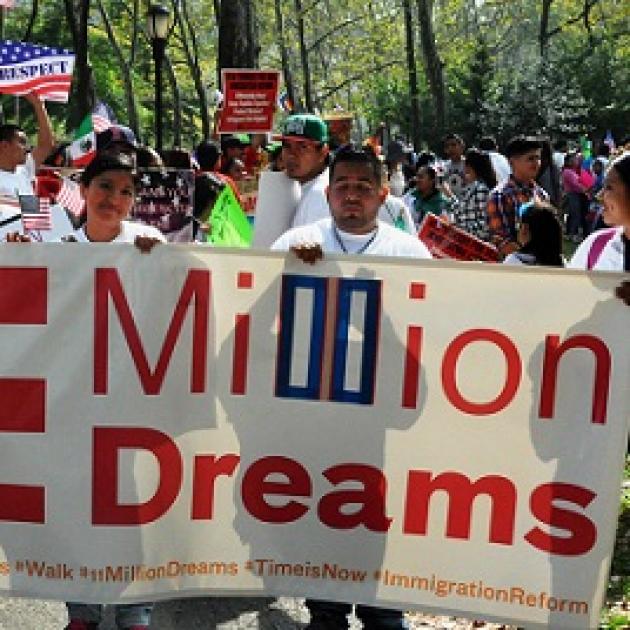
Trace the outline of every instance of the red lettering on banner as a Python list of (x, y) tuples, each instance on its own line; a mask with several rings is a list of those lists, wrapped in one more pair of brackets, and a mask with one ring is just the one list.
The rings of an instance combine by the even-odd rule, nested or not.
[(182, 327), (187, 308), (194, 298), (194, 308), (192, 342), (192, 364), (190, 389), (191, 393), (204, 393), (206, 388), (207, 343), (208, 335), (208, 321), (210, 290), (210, 272), (206, 270), (190, 270), (177, 303), (154, 372), (150, 367), (136, 326), (116, 269), (97, 269), (95, 277), (94, 352), (94, 394), (108, 394), (109, 298), (111, 296), (128, 346), (137, 370), (145, 395), (156, 395), (160, 392), (169, 362)]
[[(607, 416), (607, 406), (610, 387), (611, 357), (609, 349), (602, 340), (591, 335), (575, 335), (561, 343), (558, 335), (547, 335), (546, 340), (543, 367), (539, 414), (540, 418), (553, 418), (554, 412), (556, 393), (558, 370), (560, 359), (568, 350), (577, 349), (587, 349), (593, 353), (595, 360), (595, 373), (593, 385), (591, 422), (595, 424), (605, 424)], [(586, 384), (582, 382), (581, 388)]]
[[(363, 524), (368, 530), (378, 532), (387, 532), (393, 519), (386, 517), (385, 499), (387, 492), (387, 480), (382, 471), (372, 466), (357, 464), (341, 464), (330, 468), (323, 472), (323, 476), (335, 486), (347, 481), (363, 483), (363, 489), (356, 489), (340, 490), (326, 494), (320, 501), (318, 505), (318, 514), (321, 522), (332, 528), (339, 529), (353, 529)], [(349, 513), (343, 511), (342, 507), (350, 504), (363, 506), (358, 510)]]
[(421, 358), (423, 328), (415, 326), (408, 326), (404, 373), (403, 381), (402, 404), (402, 408), (416, 409), (418, 402), (418, 394)]
[[(308, 471), (300, 464), (292, 459), (280, 456), (268, 456), (254, 462), (243, 476), (242, 485), (242, 496), (244, 505), (250, 514), (259, 520), (268, 523), (288, 523), (299, 519), (309, 510), (308, 506), (296, 501), (289, 501), (281, 506), (269, 505), (264, 495), (310, 497), (312, 493), (312, 484)], [(266, 479), (271, 476), (284, 476), (288, 481), (270, 481)]]
[[(48, 272), (46, 268), (30, 267), (0, 267), (0, 325), (46, 325), (48, 310)], [(0, 378), (0, 432), (23, 433), (44, 433), (46, 421), (46, 380), (35, 378), (21, 378)], [(45, 506), (46, 494), (44, 486), (32, 486), (13, 484), (0, 484), (0, 521), (32, 523), (45, 523)]]
[(43, 433), (45, 429), (46, 380), (42, 379), (10, 378), (0, 378), (0, 432)]
[[(182, 459), (177, 445), (169, 437), (154, 429), (101, 427), (94, 430), (94, 445), (92, 519), (94, 525), (142, 525), (159, 519), (172, 507), (182, 487)], [(470, 540), (474, 502), (481, 495), (487, 495), (491, 502), (488, 542), (513, 546), (517, 504), (517, 489), (511, 479), (498, 475), (487, 475), (474, 481), (462, 473), (449, 471), (438, 474), (425, 470), (411, 470), (408, 474), (407, 487), (404, 499), (402, 533), (406, 535), (427, 536), (430, 504), (433, 494), (441, 490), (448, 495), (445, 534), (447, 538)], [(337, 489), (322, 495), (317, 505), (317, 516), (322, 525), (338, 530), (347, 530), (363, 526), (371, 532), (388, 532), (394, 520), (386, 515), (387, 477), (382, 470), (364, 463), (343, 463), (323, 470), (322, 474), (334, 487), (349, 482), (362, 484), (363, 488)], [(281, 456), (266, 456), (252, 462), (244, 473), (241, 484), (241, 494), (244, 506), (252, 517), (266, 524), (287, 524), (298, 520), (309, 512), (311, 506), (294, 498), (312, 498), (312, 480), (310, 472), (296, 460)], [(592, 549), (597, 539), (596, 525), (586, 516), (571, 510), (554, 506), (554, 501), (564, 501), (586, 508), (596, 496), (590, 489), (566, 483), (554, 482), (537, 486), (530, 495), (530, 511), (537, 520), (553, 528), (568, 531), (570, 536), (555, 536), (535, 526), (523, 537), (527, 542), (544, 553), (569, 556), (583, 555)], [(123, 449), (139, 449), (151, 452), (160, 464), (158, 486), (152, 498), (141, 504), (120, 504), (118, 497), (118, 452)], [(191, 520), (213, 520), (216, 480), (221, 476), (233, 478), (241, 458), (236, 453), (195, 455), (192, 485)], [(34, 493), (31, 502), (23, 509), (30, 509), (36, 497)], [(350, 513), (348, 506), (359, 506)]]
[[(505, 335), (492, 329), (472, 329), (461, 334), (451, 342), (445, 352), (442, 364), (442, 382), (445, 394), (449, 400), (458, 410), (471, 415), (490, 415), (500, 412), (511, 403), (518, 390), (520, 384), (522, 372), (522, 363), (517, 349), (513, 342)], [(491, 401), (484, 403), (471, 402), (463, 397), (458, 389), (456, 377), (457, 365), (459, 358), (464, 349), (471, 344), (479, 341), (494, 343), (505, 355), (507, 371), (504, 386), (497, 398)]]
[(569, 532), (570, 536), (557, 536), (549, 534), (537, 527), (532, 530), (524, 537), (530, 544), (541, 551), (557, 555), (570, 556), (583, 555), (592, 549), (597, 539), (597, 530), (595, 524), (585, 515), (566, 509), (553, 506), (555, 501), (565, 501), (586, 508), (597, 495), (590, 490), (576, 485), (565, 483), (553, 482), (542, 485), (535, 489), (530, 498), (530, 506), (532, 514), (541, 522), (551, 527)]
[(24, 267), (0, 267), (0, 324), (47, 325), (47, 315), (48, 273), (46, 268)]
[[(135, 428), (95, 427), (93, 436), (92, 522), (96, 525), (139, 525), (153, 522), (165, 514), (173, 504), (179, 493), (181, 486), (183, 471), (181, 456), (175, 442), (165, 434), (157, 430), (148, 428)], [(152, 453), (157, 460), (159, 467), (158, 485), (153, 497), (144, 503), (136, 504), (120, 504), (118, 500), (118, 452), (123, 449), (145, 450)]]
[(228, 454), (218, 457), (211, 455), (196, 456), (194, 464), (192, 510), (191, 516), (193, 520), (213, 519), (215, 480), (220, 476), (232, 476), (240, 460), (239, 456), (235, 454)]
[(237, 314), (235, 318), (233, 359), (232, 378), (231, 393), (235, 395), (245, 395), (247, 386), (247, 373), (249, 349), (250, 316), (247, 314)]
[(445, 472), (433, 478), (431, 471), (409, 471), (404, 518), (403, 532), (407, 534), (426, 535), (427, 531), (430, 499), (432, 494), (437, 491), (447, 492), (449, 499), (447, 517), (446, 536), (450, 538), (470, 539), (473, 500), (480, 494), (487, 494), (492, 501), (489, 542), (511, 545), (513, 541), (517, 495), (516, 487), (509, 479), (496, 475), (485, 476), (474, 482), (464, 475), (456, 472)]

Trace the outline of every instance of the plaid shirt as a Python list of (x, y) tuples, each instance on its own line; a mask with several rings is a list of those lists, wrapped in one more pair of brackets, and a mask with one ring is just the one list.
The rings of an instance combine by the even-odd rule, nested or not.
[(509, 179), (501, 183), (491, 191), (487, 206), (488, 222), (490, 237), (493, 241), (516, 241), (517, 233), (517, 221), (516, 210), (522, 204), (537, 199), (548, 201), (549, 197), (546, 191), (534, 182), (522, 183), (517, 181), (511, 174)]
[(461, 200), (454, 209), (455, 221), (456, 225), (467, 232), (483, 240), (488, 240), (488, 217), (487, 210), (490, 191), (486, 184), (477, 180), (464, 189), (463, 195)]

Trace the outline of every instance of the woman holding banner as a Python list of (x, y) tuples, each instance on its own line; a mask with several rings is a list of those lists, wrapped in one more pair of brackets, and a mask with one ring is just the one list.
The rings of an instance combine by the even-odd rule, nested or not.
[[(103, 242), (134, 243), (142, 252), (149, 252), (157, 242), (166, 242), (165, 237), (154, 227), (130, 222), (126, 220), (133, 206), (136, 193), (136, 181), (133, 160), (130, 156), (120, 153), (101, 153), (96, 156), (83, 172), (81, 178), (81, 192), (85, 202), (86, 222), (66, 240), (77, 242)], [(119, 628), (127, 630), (148, 630), (153, 606), (151, 603), (116, 605), (116, 623)], [(102, 615), (102, 605), (96, 604), (68, 603), (69, 624), (66, 630), (95, 630), (100, 622)]]

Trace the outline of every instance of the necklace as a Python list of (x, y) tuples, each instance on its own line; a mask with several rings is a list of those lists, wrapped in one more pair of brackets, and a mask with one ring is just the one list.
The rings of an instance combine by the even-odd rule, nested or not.
[(351, 253), (356, 255), (363, 254), (374, 241), (378, 233), (378, 225), (373, 234), (368, 241), (363, 244), (356, 252), (348, 252), (348, 251), (336, 227), (337, 226), (333, 226), (333, 232), (336, 240), (338, 244), (344, 253), (347, 254)]

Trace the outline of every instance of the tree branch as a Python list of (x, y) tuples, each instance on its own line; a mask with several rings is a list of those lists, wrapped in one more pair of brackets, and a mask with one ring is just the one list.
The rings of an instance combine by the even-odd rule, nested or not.
[(318, 100), (322, 100), (328, 98), (351, 83), (357, 81), (370, 74), (375, 74), (387, 68), (398, 65), (402, 65), (404, 63), (402, 59), (397, 59), (372, 67), (368, 68), (357, 74), (349, 77), (339, 84), (328, 89), (320, 96)]

